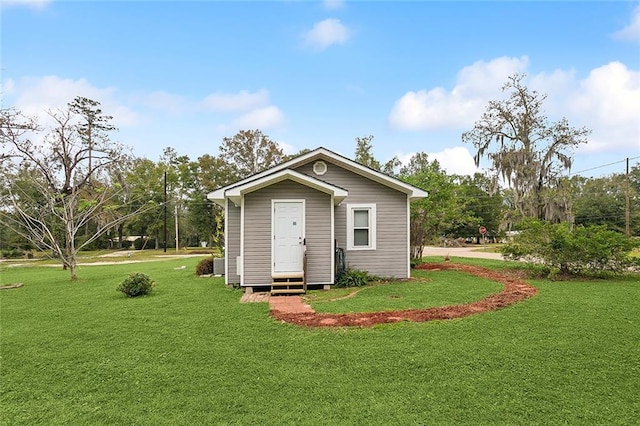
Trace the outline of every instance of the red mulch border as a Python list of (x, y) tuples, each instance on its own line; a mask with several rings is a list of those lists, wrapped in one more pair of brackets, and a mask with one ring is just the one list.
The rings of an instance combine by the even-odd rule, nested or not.
[(504, 285), (504, 291), (490, 295), (478, 301), (466, 304), (420, 309), (366, 313), (333, 314), (329, 313), (288, 313), (272, 309), (270, 313), (274, 319), (293, 324), (310, 327), (370, 327), (377, 324), (392, 323), (403, 321), (422, 322), (434, 320), (444, 320), (464, 317), (509, 306), (531, 297), (537, 294), (537, 289), (518, 278), (477, 266), (452, 263), (426, 263), (418, 266), (418, 269), (429, 270), (454, 270), (459, 271), (498, 282)]

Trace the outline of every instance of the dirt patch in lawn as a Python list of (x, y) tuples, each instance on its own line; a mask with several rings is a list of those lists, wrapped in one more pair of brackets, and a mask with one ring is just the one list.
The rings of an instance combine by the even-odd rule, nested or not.
[(349, 326), (368, 327), (378, 324), (405, 321), (419, 322), (460, 318), (509, 306), (537, 294), (537, 289), (517, 277), (476, 266), (452, 263), (441, 263), (435, 264), (429, 263), (418, 266), (419, 269), (428, 270), (456, 270), (498, 282), (505, 286), (502, 292), (490, 295), (478, 301), (465, 304), (422, 309), (365, 313), (357, 313), (339, 314), (308, 312), (304, 313), (290, 313), (278, 310), (271, 310), (271, 316), (278, 320), (299, 325), (311, 327), (340, 327)]
[(8, 285), (4, 285), (0, 286), (0, 290), (11, 289), (19, 288), (23, 287), (24, 284), (22, 283), (15, 283), (17, 284)]

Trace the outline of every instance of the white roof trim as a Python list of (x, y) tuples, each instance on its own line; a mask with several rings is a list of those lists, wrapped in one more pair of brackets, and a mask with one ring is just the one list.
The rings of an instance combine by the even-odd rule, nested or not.
[(209, 194), (207, 197), (218, 204), (223, 203), (225, 198), (229, 198), (234, 204), (239, 205), (241, 200), (244, 195), (285, 180), (290, 180), (327, 194), (333, 195), (334, 201), (336, 205), (343, 201), (348, 196), (348, 191), (304, 174), (289, 169), (285, 169), (242, 183), (232, 187), (221, 188)]
[(224, 200), (224, 194), (229, 190), (249, 182), (253, 182), (267, 176), (298, 165), (307, 163), (317, 158), (327, 158), (338, 164), (346, 169), (375, 181), (379, 183), (407, 194), (411, 200), (416, 199), (424, 198), (428, 196), (427, 192), (423, 190), (360, 164), (347, 158), (321, 147), (283, 163), (230, 185), (219, 189), (208, 194), (207, 198), (219, 204), (218, 200)]
[(216, 190), (207, 194), (207, 199), (208, 199), (223, 207), (225, 207), (224, 203), (225, 197), (225, 191), (226, 187), (224, 187)]

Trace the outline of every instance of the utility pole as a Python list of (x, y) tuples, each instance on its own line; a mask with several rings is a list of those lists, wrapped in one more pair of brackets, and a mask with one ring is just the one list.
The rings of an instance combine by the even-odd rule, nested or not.
[(625, 233), (628, 238), (630, 235), (630, 189), (629, 166), (629, 159), (627, 156), (626, 161), (626, 194), (625, 198), (626, 202), (625, 213)]
[(179, 244), (178, 225), (178, 207), (176, 203), (175, 208), (175, 241), (176, 253), (179, 253)]
[(167, 248), (167, 173), (165, 170), (164, 175), (164, 198), (163, 207), (164, 221), (163, 238), (163, 250), (166, 254)]

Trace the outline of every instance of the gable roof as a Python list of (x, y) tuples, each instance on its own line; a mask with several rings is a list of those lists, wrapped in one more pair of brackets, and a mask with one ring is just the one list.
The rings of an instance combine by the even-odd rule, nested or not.
[[(327, 159), (350, 171), (408, 195), (411, 200), (427, 197), (427, 192), (421, 189), (358, 163), (325, 148), (321, 147), (234, 183), (216, 190), (208, 194), (207, 198), (219, 204), (223, 204), (226, 196), (240, 196), (241, 191), (249, 192), (253, 182), (261, 188), (279, 180), (268, 183), (273, 179), (267, 179), (269, 175), (274, 175), (274, 179), (284, 180), (291, 177), (284, 177), (280, 172), (287, 170), (294, 173), (287, 176), (295, 176), (303, 184), (310, 183), (306, 186), (312, 186), (310, 181), (320, 182), (331, 187), (345, 191), (343, 189), (314, 178), (288, 169), (306, 164), (318, 159)], [(243, 189), (234, 190), (239, 187)]]
[[(322, 192), (332, 195), (336, 205), (346, 198), (348, 194), (347, 190), (290, 169), (285, 169), (274, 173), (259, 177), (255, 179), (232, 187), (223, 192), (217, 194), (220, 190), (210, 193), (207, 197), (214, 201), (220, 201), (224, 202), (225, 197), (229, 198), (235, 204), (239, 206), (243, 195), (256, 191), (263, 188), (285, 180), (290, 180)], [(214, 193), (218, 196), (215, 199)]]

